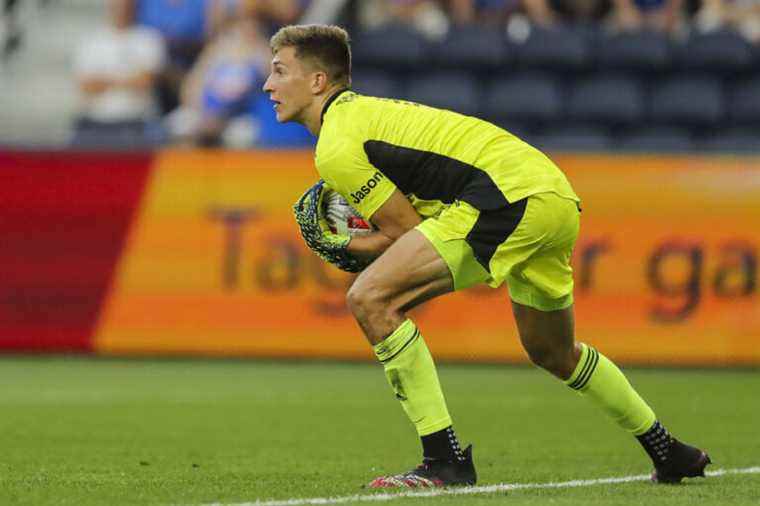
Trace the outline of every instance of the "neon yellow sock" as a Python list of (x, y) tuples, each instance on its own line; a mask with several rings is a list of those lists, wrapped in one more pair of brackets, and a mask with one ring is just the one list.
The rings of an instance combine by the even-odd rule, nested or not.
[(636, 435), (640, 435), (646, 432), (654, 423), (656, 419), (654, 412), (633, 388), (618, 367), (612, 362), (593, 348), (581, 343), (583, 349), (578, 365), (569, 379), (564, 382), (585, 397), (589, 398), (596, 404), (623, 429)]
[(373, 347), (379, 360), (383, 365), (389, 382), (407, 415), (415, 426), (419, 435), (424, 436), (446, 428), (452, 425), (432, 357), (417, 327), (411, 320), (407, 319), (387, 338)]

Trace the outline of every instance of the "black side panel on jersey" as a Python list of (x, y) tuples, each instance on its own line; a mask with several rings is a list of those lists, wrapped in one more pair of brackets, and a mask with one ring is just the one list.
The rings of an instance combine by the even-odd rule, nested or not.
[(480, 210), (491, 210), (506, 206), (508, 202), (487, 173), (476, 167), (441, 154), (394, 145), (383, 141), (369, 140), (364, 143), (364, 149), (370, 163), (384, 174), (405, 194), (413, 193), (419, 198), (427, 200), (439, 200), (449, 205), (458, 199), (466, 202)]

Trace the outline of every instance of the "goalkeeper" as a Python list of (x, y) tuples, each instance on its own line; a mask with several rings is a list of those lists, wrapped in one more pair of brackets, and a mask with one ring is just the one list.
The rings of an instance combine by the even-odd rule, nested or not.
[(579, 231), (579, 199), (563, 173), (544, 154), (498, 127), (478, 119), (409, 102), (362, 96), (350, 90), (350, 52), (347, 32), (333, 25), (285, 26), (270, 39), (273, 56), (270, 76), (263, 87), (274, 103), (278, 122), (298, 121), (319, 137), (314, 162), (324, 182), (348, 200), (379, 231), (354, 238), (332, 234), (325, 227), (320, 207), (324, 186), (322, 181), (309, 190), (296, 205), (296, 215), (306, 241), (320, 256), (349, 271), (362, 271), (346, 295), (348, 305), (384, 367), (387, 379), (422, 440), (423, 464), (408, 472), (375, 478), (371, 487), (424, 487), (476, 483), (471, 447), (460, 448), (431, 356), (419, 329), (405, 312), (434, 297), (484, 282), (495, 288), (506, 281), (521, 342), (531, 360), (603, 410), (622, 429), (634, 435), (654, 463), (653, 481), (678, 483), (683, 477), (703, 476), (708, 454), (673, 438), (615, 364), (591, 346), (574, 341), (573, 282), (569, 260)]

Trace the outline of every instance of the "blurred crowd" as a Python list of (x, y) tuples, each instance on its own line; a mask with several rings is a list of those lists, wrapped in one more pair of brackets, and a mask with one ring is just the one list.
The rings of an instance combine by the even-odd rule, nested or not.
[(108, 0), (108, 18), (101, 27), (87, 36), (76, 50), (74, 68), (82, 98), (82, 112), (76, 123), (73, 144), (77, 146), (109, 145), (114, 146), (172, 144), (226, 145), (244, 147), (256, 145), (265, 147), (310, 145), (314, 139), (298, 125), (278, 125), (271, 104), (261, 90), (271, 57), (267, 39), (279, 26), (297, 21), (308, 4), (303, 0)]
[[(481, 24), (517, 33), (526, 27), (590, 23), (611, 31), (656, 30), (677, 38), (692, 30), (707, 31), (727, 27), (734, 28), (756, 44), (760, 38), (760, 0), (360, 0), (356, 1), (316, 0), (107, 0), (108, 14), (102, 25), (85, 36), (74, 55), (74, 70), (81, 96), (81, 111), (75, 123), (73, 145), (84, 147), (109, 145), (127, 147), (166, 144), (242, 147), (309, 146), (315, 139), (298, 124), (277, 124), (271, 104), (261, 89), (271, 57), (267, 40), (280, 26), (301, 21), (306, 11), (341, 13), (352, 23), (353, 34), (388, 23), (409, 25), (430, 39), (441, 38), (455, 26)], [(5, 0), (4, 25), (12, 26), (15, 0)], [(3, 31), (12, 35), (3, 41), (3, 51), (18, 43), (18, 31), (11, 28)], [(309, 20), (334, 21), (313, 16)]]
[(683, 36), (692, 30), (709, 31), (725, 27), (734, 28), (753, 42), (760, 41), (760, 0), (371, 0), (361, 3), (363, 12), (361, 18), (363, 25), (373, 25), (395, 20), (411, 25), (430, 38), (442, 37), (454, 25), (478, 24), (501, 27), (522, 26), (526, 23), (547, 28), (572, 23), (600, 25), (611, 31), (655, 30), (676, 37)]

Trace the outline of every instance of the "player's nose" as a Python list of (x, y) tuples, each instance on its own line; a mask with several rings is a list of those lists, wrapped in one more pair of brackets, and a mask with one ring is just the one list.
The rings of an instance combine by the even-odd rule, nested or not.
[(270, 92), (274, 91), (270, 83), (271, 78), (271, 74), (269, 75), (262, 88), (265, 93), (272, 93)]

